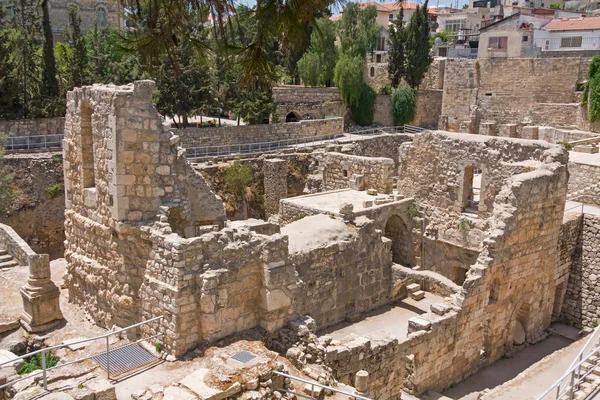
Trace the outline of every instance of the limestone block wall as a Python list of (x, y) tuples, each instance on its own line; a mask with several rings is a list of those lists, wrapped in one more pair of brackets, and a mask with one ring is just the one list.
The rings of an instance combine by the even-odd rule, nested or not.
[(328, 119), (306, 120), (298, 122), (234, 126), (225, 126), (213, 128), (186, 128), (175, 130), (176, 134), (181, 137), (181, 146), (185, 148), (205, 146), (215, 146), (235, 144), (255, 143), (305, 138), (317, 136), (331, 135), (343, 133), (344, 126), (342, 118), (332, 118)]
[(404, 144), (404, 152), (400, 158), (398, 190), (407, 197), (412, 197), (450, 212), (462, 212), (465, 196), (465, 174), (468, 166), (474, 166), (482, 170), (481, 197), (479, 205), (479, 216), (488, 217), (493, 210), (495, 197), (499, 192), (506, 179), (513, 175), (531, 170), (542, 162), (544, 154), (558, 154), (561, 161), (566, 161), (567, 153), (562, 147), (537, 141), (528, 141), (517, 139), (485, 137), (463, 134), (457, 134), (439, 131), (427, 131), (415, 136), (412, 144)]
[(4, 164), (14, 175), (14, 184), (20, 195), (13, 202), (11, 212), (0, 216), (0, 222), (12, 226), (17, 232), (36, 252), (49, 254), (51, 259), (63, 257), (65, 234), (64, 217), (65, 203), (62, 153), (31, 153), (27, 154), (11, 154), (5, 155), (3, 160)]
[[(417, 102), (415, 119), (407, 124), (432, 129), (437, 128), (441, 112), (443, 91), (439, 90), (419, 90), (417, 93)], [(391, 95), (378, 95), (376, 99), (374, 118), (374, 123), (386, 126), (394, 126), (393, 119), (391, 101)]]
[(598, 246), (600, 246), (600, 218), (586, 213), (582, 218), (581, 231), (577, 245), (573, 252), (573, 261), (570, 267), (570, 273), (561, 317), (571, 322), (593, 328), (600, 322), (600, 310), (598, 303), (600, 296), (597, 290), (600, 273), (600, 263), (598, 255)]
[[(441, 90), (444, 86), (444, 75), (446, 59), (444, 58), (435, 58), (430, 65), (419, 87), (420, 90)], [(388, 62), (376, 63), (377, 62), (368, 61), (366, 65), (364, 76), (364, 80), (372, 86), (378, 92), (382, 87), (392, 85), (388, 75)], [(371, 76), (371, 68), (373, 68), (374, 76)]]
[(4, 224), (0, 224), (0, 244), (1, 248), (6, 250), (21, 266), (28, 266), (29, 258), (37, 255), (23, 239), (16, 233), (14, 229), (9, 226)]
[(569, 182), (568, 193), (572, 194), (576, 192), (580, 192), (587, 188), (600, 182), (600, 165), (577, 163), (571, 161), (568, 165), (569, 173)]
[(320, 161), (320, 165), (323, 170), (323, 186), (325, 190), (345, 189), (349, 187), (350, 178), (355, 174), (363, 175), (364, 181), (365, 189), (374, 189), (381, 193), (392, 193), (394, 169), (394, 163), (391, 159), (380, 157), (366, 157), (356, 156), (333, 152), (328, 152), (319, 157)]
[(287, 196), (288, 189), (287, 184), (287, 161), (280, 159), (268, 159), (263, 162), (264, 182), (264, 187), (265, 197), (264, 202), (266, 215), (269, 216), (279, 213), (279, 201)]
[(367, 140), (356, 141), (350, 145), (346, 145), (335, 151), (366, 157), (381, 157), (393, 159), (395, 165), (394, 170), (396, 173), (399, 163), (400, 147), (402, 143), (411, 142), (414, 135), (408, 134), (388, 134), (386, 135), (381, 135), (370, 138)]
[(564, 222), (562, 226), (559, 241), (559, 262), (556, 275), (558, 284), (555, 296), (555, 307), (553, 310), (553, 320), (558, 320), (579, 321), (574, 318), (575, 305), (580, 302), (581, 298), (574, 298), (574, 286), (571, 286), (571, 291), (568, 291), (569, 283), (575, 282), (577, 276), (569, 276), (578, 270), (576, 263), (580, 263), (581, 259), (581, 237), (583, 225), (583, 219), (581, 215), (576, 213), (566, 213)]
[(300, 315), (309, 315), (314, 318), (319, 329), (344, 321), (347, 317), (371, 310), (389, 303), (391, 291), (391, 241), (383, 237), (381, 231), (377, 229), (376, 223), (370, 221), (357, 228), (357, 236), (351, 239), (332, 243), (326, 246), (304, 251), (290, 253), (290, 260), (295, 266), (298, 276), (302, 283), (295, 292), (292, 304), (296, 313)]
[[(465, 122), (471, 125), (469, 132), (477, 134), (480, 121), (489, 120), (499, 123), (536, 124), (550, 124), (560, 126), (572, 126), (578, 123), (578, 116), (565, 111), (565, 103), (580, 103), (576, 91), (577, 83), (584, 79), (590, 59), (574, 58), (551, 59), (533, 58), (511, 58), (507, 59), (466, 60), (462, 59), (446, 59), (444, 83), (444, 98), (441, 115), (449, 120), (447, 129), (455, 131), (465, 130)], [(513, 79), (514, 76), (527, 76), (527, 79)]]
[(322, 119), (328, 116), (346, 117), (347, 111), (340, 96), (339, 89), (335, 88), (307, 88), (300, 86), (279, 86), (273, 88), (273, 99), (277, 106), (276, 113), (280, 122), (285, 120), (289, 112), (295, 112), (303, 119)]
[(65, 117), (58, 117), (56, 118), (30, 119), (14, 120), (0, 120), (0, 133), (10, 136), (24, 136), (49, 135), (64, 134)]
[[(82, 30), (86, 32), (94, 27), (98, 18), (98, 12), (102, 7), (106, 12), (107, 24), (114, 27), (118, 27), (120, 19), (119, 14), (120, 10), (118, 1), (111, 0), (107, 1), (87, 0), (81, 0), (76, 3), (82, 21), (81, 26)], [(57, 33), (61, 34), (65, 32), (68, 25), (68, 8), (72, 3), (66, 0), (54, 0), (49, 10), (51, 25), (55, 34)]]
[(140, 315), (139, 291), (152, 247), (150, 240), (142, 235), (141, 227), (160, 219), (176, 232), (183, 235), (194, 235), (197, 225), (222, 223), (225, 213), (221, 199), (210, 191), (204, 179), (192, 169), (185, 159), (183, 151), (177, 148), (177, 138), (162, 125), (162, 120), (152, 105), (153, 81), (138, 81), (128, 86), (98, 85), (78, 88), (68, 93), (63, 156), (65, 195), (65, 255), (68, 265), (66, 281), (71, 301), (84, 306), (97, 323), (109, 327), (113, 325), (124, 326), (138, 322)]

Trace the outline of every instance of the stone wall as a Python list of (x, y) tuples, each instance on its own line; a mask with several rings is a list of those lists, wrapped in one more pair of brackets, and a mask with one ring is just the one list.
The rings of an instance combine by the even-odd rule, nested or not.
[(573, 295), (575, 294), (575, 286), (576, 276), (571, 274), (577, 271), (581, 260), (581, 237), (583, 225), (583, 220), (582, 215), (575, 213), (567, 213), (561, 229), (561, 233), (559, 239), (559, 262), (557, 270), (557, 292), (555, 298), (555, 307), (553, 310), (553, 320), (566, 320), (576, 322), (580, 322), (580, 315), (576, 320), (576, 305), (581, 303), (580, 298), (576, 299)]
[(414, 135), (410, 134), (383, 134), (364, 140), (359, 140), (352, 143), (341, 146), (334, 151), (336, 151), (363, 157), (381, 157), (393, 159), (395, 165), (394, 168), (395, 175), (399, 164), (400, 147), (402, 143), (411, 142), (413, 139)]
[(600, 273), (600, 266), (598, 256), (598, 249), (600, 245), (600, 218), (586, 213), (582, 218), (580, 236), (576, 242), (577, 246), (572, 252), (573, 261), (570, 266), (570, 273), (564, 303), (561, 314), (562, 318), (574, 323), (593, 328), (600, 322), (600, 310), (598, 303), (600, 296), (597, 290)]
[(339, 118), (330, 118), (332, 119), (306, 120), (298, 122), (271, 124), (248, 125), (236, 126), (225, 126), (213, 128), (186, 128), (175, 130), (176, 134), (181, 137), (181, 144), (183, 148), (206, 146), (214, 146), (235, 144), (267, 142), (293, 139), (308, 138), (318, 136), (342, 134), (344, 129), (343, 119)]
[(287, 183), (287, 164), (285, 160), (279, 159), (268, 159), (263, 162), (264, 182), (264, 189), (265, 197), (264, 202), (266, 217), (279, 213), (279, 201), (282, 199), (287, 197), (288, 190)]
[[(572, 104), (578, 110), (579, 96), (576, 92), (577, 83), (583, 81), (590, 59), (572, 58), (550, 59), (532, 58), (511, 58), (503, 59), (468, 60), (464, 59), (446, 59), (444, 86), (444, 99), (441, 116), (447, 119), (447, 130), (477, 133), (481, 121), (494, 121), (498, 124), (505, 123), (514, 123), (520, 125), (530, 125), (575, 126), (579, 121), (578, 115), (565, 111), (565, 104)], [(527, 77), (527, 79), (514, 79), (515, 76)]]
[[(417, 104), (414, 120), (407, 124), (432, 129), (437, 128), (442, 106), (442, 98), (443, 92), (440, 90), (419, 90), (417, 93)], [(392, 112), (391, 95), (378, 95), (375, 104), (374, 123), (386, 126), (394, 126)]]
[(12, 208), (5, 214), (0, 217), (0, 222), (12, 226), (17, 232), (37, 253), (48, 253), (51, 259), (63, 257), (65, 235), (64, 224), (65, 220), (64, 216), (65, 204), (62, 153), (34, 153), (32, 154), (16, 154), (6, 155), (3, 160), (5, 165), (14, 175), (14, 185), (18, 192), (18, 197), (13, 201)]
[(11, 120), (0, 120), (0, 133), (5, 134), (8, 136), (25, 136), (48, 135), (64, 134), (65, 117), (58, 117), (56, 118), (33, 119)]
[(144, 280), (144, 272), (151, 255), (152, 243), (142, 229), (158, 221), (168, 226), (169, 231), (186, 236), (193, 236), (200, 225), (223, 224), (225, 213), (221, 199), (211, 192), (204, 179), (190, 167), (181, 149), (177, 147), (178, 137), (168, 131), (152, 104), (153, 81), (138, 81), (128, 86), (98, 85), (78, 88), (68, 93), (63, 151), (65, 184), (65, 256), (68, 266), (65, 282), (69, 290), (69, 301), (82, 305), (99, 324), (109, 327), (113, 325), (126, 326), (140, 321), (139, 289)]
[[(430, 65), (419, 87), (420, 90), (440, 90), (444, 88), (444, 74), (446, 62), (446, 58), (435, 58)], [(390, 86), (391, 82), (388, 75), (388, 62), (377, 63), (371, 61), (366, 64), (364, 75), (365, 82), (369, 83), (378, 93), (383, 86)], [(373, 68), (374, 76), (371, 76), (371, 68)]]
[(301, 119), (322, 119), (328, 116), (346, 117), (347, 111), (340, 95), (338, 88), (307, 88), (300, 86), (279, 86), (273, 88), (273, 99), (277, 106), (276, 113), (280, 121), (285, 121), (287, 115), (291, 112), (295, 112)]
[(323, 171), (323, 184), (324, 190), (344, 189), (349, 187), (351, 178), (355, 175), (363, 175), (364, 189), (374, 189), (379, 193), (392, 193), (392, 189), (394, 172), (394, 163), (391, 159), (380, 157), (366, 157), (356, 156), (333, 152), (327, 152), (317, 158)]
[(600, 165), (587, 164), (574, 162), (570, 161), (568, 166), (569, 172), (569, 182), (568, 193), (573, 194), (577, 192), (582, 192), (587, 188), (600, 182)]

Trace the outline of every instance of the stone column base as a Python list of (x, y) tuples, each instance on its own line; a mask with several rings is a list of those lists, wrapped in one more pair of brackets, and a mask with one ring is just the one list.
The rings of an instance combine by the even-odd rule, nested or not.
[(23, 328), (29, 332), (40, 332), (48, 330), (58, 325), (63, 318), (60, 308), (59, 300), (60, 290), (51, 280), (50, 282), (41, 287), (26, 285), (21, 289), (21, 295), (23, 299), (24, 310), (20, 321)]

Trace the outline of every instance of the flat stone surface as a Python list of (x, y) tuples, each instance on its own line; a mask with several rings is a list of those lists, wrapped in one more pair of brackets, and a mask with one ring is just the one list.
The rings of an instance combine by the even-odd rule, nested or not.
[(164, 395), (163, 400), (195, 400), (198, 398), (185, 390), (177, 387), (169, 387), (164, 390)]
[(0, 303), (0, 325), (5, 326), (7, 330), (14, 329), (15, 323), (18, 323), (23, 310), (23, 301), (20, 292), (21, 287), (26, 284), (29, 272), (28, 266), (19, 266), (0, 272), (0, 291), (2, 294), (2, 300)]
[(329, 335), (334, 339), (339, 340), (350, 334), (366, 335), (376, 331), (383, 331), (391, 334), (400, 339), (407, 337), (408, 327), (408, 320), (413, 317), (424, 314), (428, 312), (432, 304), (443, 302), (443, 297), (437, 295), (432, 293), (427, 293), (427, 295), (422, 301), (417, 301), (408, 298), (400, 301), (396, 307), (385, 306), (364, 314), (364, 316), (360, 321), (353, 323), (344, 322), (333, 326), (319, 333), (320, 336)]
[[(204, 378), (210, 371), (205, 368), (201, 368), (181, 380), (180, 384), (188, 388), (189, 389), (201, 398), (205, 400), (219, 398), (220, 395), (225, 393), (223, 391), (209, 387), (204, 382)], [(165, 398), (166, 400), (167, 393), (168, 387), (165, 391)]]
[(575, 162), (573, 163), (592, 165), (596, 166), (600, 166), (600, 153), (591, 154), (572, 151), (569, 151), (569, 162)]
[(360, 191), (349, 189), (343, 189), (341, 190), (331, 191), (282, 200), (285, 202), (299, 206), (311, 208), (325, 212), (337, 214), (339, 211), (341, 205), (345, 203), (352, 204), (354, 212), (364, 210), (363, 202), (368, 201), (373, 201), (374, 197), (367, 194), (367, 191)]
[(282, 234), (288, 235), (289, 245), (289, 252), (293, 253), (301, 251), (309, 251), (312, 249), (331, 244), (337, 243), (342, 240), (350, 238), (353, 235), (343, 221), (339, 219), (333, 219), (329, 216), (324, 214), (309, 216), (289, 224), (280, 229)]
[[(87, 343), (81, 343), (77, 344), (69, 345), (67, 346), (70, 350), (75, 351), (85, 348), (86, 344)], [(69, 344), (67, 343), (77, 342), (86, 339), (81, 337), (79, 338), (75, 338), (64, 341), (63, 344)]]

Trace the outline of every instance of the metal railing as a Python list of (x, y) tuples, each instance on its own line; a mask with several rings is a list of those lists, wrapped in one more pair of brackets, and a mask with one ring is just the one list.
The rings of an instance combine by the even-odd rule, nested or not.
[[(573, 400), (574, 394), (578, 389), (580, 384), (589, 376), (598, 365), (599, 357), (592, 359), (600, 349), (600, 327), (596, 327), (594, 331), (572, 363), (565, 374), (541, 395), (536, 400), (547, 400), (554, 399), (559, 400), (566, 399)], [(589, 370), (582, 373), (582, 367), (587, 361), (591, 364)]]
[[(44, 348), (18, 357), (11, 360), (0, 363), (0, 369), (4, 366), (10, 366), (20, 359), (24, 360), (41, 353), (41, 370), (34, 371), (21, 378), (8, 382), (0, 387), (2, 389), (11, 386), (20, 381), (42, 374), (43, 388), (47, 390), (48, 379), (47, 375), (49, 371), (87, 360), (97, 356), (97, 354), (54, 366), (55, 367), (47, 367), (47, 359), (51, 352), (58, 349), (66, 347), (98, 340), (105, 339), (106, 343), (106, 355), (107, 377), (110, 380), (110, 347), (109, 338), (114, 335), (117, 335), (129, 330), (145, 325), (163, 318), (163, 316), (160, 316), (100, 336)], [(159, 333), (149, 337), (143, 338), (131, 343), (129, 343), (121, 347), (129, 346), (140, 342), (149, 340), (164, 334)]]
[(344, 134), (341, 133), (326, 135), (264, 142), (231, 144), (225, 145), (189, 147), (185, 149), (186, 157), (198, 160), (226, 156), (249, 156), (296, 148), (304, 148), (333, 143), (339, 143), (352, 140), (369, 135), (405, 133), (413, 134), (423, 132), (424, 128), (408, 125), (400, 126), (369, 128), (355, 131)]
[(65, 135), (61, 134), (54, 134), (52, 135), (17, 136), (11, 136), (7, 138), (7, 142), (5, 148), (8, 151), (23, 150), (46, 149), (54, 148), (58, 149), (62, 148), (62, 141)]
[(274, 374), (300, 382), (311, 385), (311, 392), (310, 396), (294, 391), (282, 388), (274, 389), (281, 392), (288, 393), (301, 397), (314, 400), (318, 400), (319, 398), (314, 396), (315, 392), (315, 387), (327, 390), (341, 394), (353, 399), (358, 400), (372, 400), (372, 399), (352, 393), (339, 390), (329, 386), (323, 385), (313, 381), (311, 381), (297, 377), (276, 371), (273, 371)]
[(447, 50), (446, 57), (449, 58), (477, 58), (478, 54), (478, 48), (470, 48), (458, 49), (449, 47)]
[(588, 37), (583, 38), (580, 36), (576, 37), (550, 38), (547, 39), (539, 38), (534, 40), (533, 46), (542, 50), (542, 52), (547, 51), (559, 51), (564, 52), (586, 50), (600, 50), (600, 38)]

